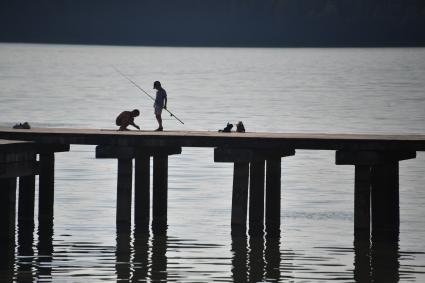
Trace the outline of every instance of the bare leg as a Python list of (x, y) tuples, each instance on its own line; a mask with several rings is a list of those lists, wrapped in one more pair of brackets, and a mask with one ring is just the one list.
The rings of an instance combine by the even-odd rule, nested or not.
[(157, 115), (156, 113), (156, 118), (158, 122), (159, 128), (157, 129), (162, 129), (163, 128), (162, 125), (162, 120), (161, 115)]

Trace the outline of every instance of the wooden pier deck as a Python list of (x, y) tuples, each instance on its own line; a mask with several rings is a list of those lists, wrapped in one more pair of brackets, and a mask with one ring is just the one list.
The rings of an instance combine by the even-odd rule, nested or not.
[[(354, 229), (356, 237), (372, 235), (374, 239), (384, 238), (393, 240), (398, 238), (400, 220), (399, 211), (399, 161), (414, 158), (417, 151), (425, 151), (425, 135), (383, 135), (361, 134), (299, 133), (225, 133), (201, 131), (167, 131), (163, 132), (141, 131), (124, 131), (92, 129), (43, 128), (23, 129), (0, 128), (0, 139), (10, 139), (0, 143), (0, 167), (5, 172), (17, 164), (2, 157), (13, 152), (24, 152), (30, 150), (30, 156), (25, 160), (33, 170), (29, 172), (16, 170), (14, 174), (0, 174), (0, 190), (6, 196), (13, 196), (16, 188), (16, 178), (19, 178), (20, 189), (19, 196), (23, 195), (27, 207), (35, 207), (28, 204), (33, 197), (35, 175), (40, 175), (40, 193), (39, 216), (51, 221), (53, 214), (54, 153), (60, 151), (69, 151), (69, 144), (96, 145), (96, 158), (113, 158), (118, 160), (117, 181), (117, 206), (116, 221), (118, 229), (129, 229), (131, 225), (131, 206), (133, 195), (133, 173), (134, 175), (134, 221), (136, 230), (145, 231), (151, 226), (155, 234), (165, 231), (167, 226), (168, 155), (181, 154), (183, 147), (205, 147), (214, 148), (214, 162), (230, 162), (234, 164), (231, 223), (233, 235), (246, 235), (248, 215), (248, 235), (260, 235), (265, 233), (269, 236), (280, 236), (281, 194), (281, 159), (295, 154), (296, 150), (332, 150), (336, 152), (335, 161), (336, 165), (354, 165)], [(1, 199), (0, 207), (11, 208), (7, 215), (14, 215), (11, 204), (6, 197)], [(152, 190), (149, 178), (151, 167), (153, 176)], [(150, 197), (152, 191), (152, 218), (150, 214)], [(34, 212), (23, 212), (29, 219)], [(6, 224), (10, 226), (11, 220), (3, 219)], [(30, 191), (30, 197), (25, 197), (25, 191)]]

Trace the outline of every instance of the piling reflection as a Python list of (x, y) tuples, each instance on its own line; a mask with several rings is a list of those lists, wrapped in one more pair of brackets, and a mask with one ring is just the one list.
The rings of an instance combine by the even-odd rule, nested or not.
[(15, 248), (14, 243), (11, 242), (6, 239), (2, 239), (0, 242), (0, 255), (1, 253), (0, 260), (0, 282), (11, 282), (13, 277), (14, 271), (14, 252)]
[(116, 262), (115, 266), (116, 270), (117, 282), (143, 282), (147, 281), (158, 282), (167, 282), (167, 258), (166, 254), (167, 248), (167, 234), (155, 234), (152, 236), (146, 233), (133, 232), (133, 234), (122, 232), (117, 233), (116, 242)]
[(399, 252), (399, 241), (393, 241), (394, 237), (391, 237), (387, 240), (381, 238), (378, 240), (359, 238), (355, 239), (354, 244), (355, 255), (354, 260), (354, 278), (356, 282), (387, 282), (391, 283), (395, 282), (399, 282), (400, 277)]
[(128, 281), (128, 278), (130, 278), (131, 260), (131, 238), (130, 233), (120, 232), (122, 233), (117, 233), (116, 242), (116, 250), (115, 254), (116, 258), (115, 266), (117, 278), (117, 282), (121, 282)]
[(367, 239), (359, 239), (354, 241), (354, 248), (355, 252), (354, 259), (354, 278), (356, 282), (371, 282), (371, 264), (370, 258), (371, 260), (370, 247), (370, 241)]
[(386, 282), (390, 283), (399, 281), (399, 252), (398, 254), (399, 249), (398, 242), (372, 242), (371, 253), (372, 282)]
[(152, 260), (151, 258), (152, 263), (151, 278), (153, 282), (167, 282), (167, 258), (166, 254), (167, 246), (167, 238), (166, 234), (154, 234), (152, 241)]
[(148, 279), (149, 275), (149, 257), (150, 253), (149, 244), (149, 240), (150, 238), (148, 233), (135, 233), (134, 236), (133, 246), (134, 250), (133, 255), (133, 259), (134, 263), (133, 268), (133, 274), (131, 282), (138, 282), (143, 281)]
[(244, 236), (242, 237), (232, 237), (232, 251), (233, 255), (232, 260), (232, 277), (234, 282), (258, 282), (266, 280), (269, 281), (279, 281), (281, 277), (280, 272), (281, 253), (280, 250), (280, 238), (251, 237), (248, 239)]
[(265, 268), (264, 247), (265, 242), (263, 237), (250, 237), (249, 242), (248, 258), (249, 262), (249, 277), (248, 275), (249, 282), (257, 282), (262, 281), (263, 276)]
[[(336, 280), (332, 269), (333, 259), (310, 254), (306, 255), (292, 250), (288, 253), (281, 250), (281, 238), (257, 237), (245, 237), (232, 237), (231, 248), (232, 256), (230, 261), (224, 261), (226, 265), (231, 263), (231, 281), (236, 282), (279, 282), (294, 275), (314, 281), (332, 278)], [(203, 252), (205, 248), (211, 248), (216, 246), (195, 243), (185, 240), (170, 238), (165, 234), (156, 234), (129, 232), (130, 233), (116, 232), (116, 250), (112, 255), (115, 259), (114, 267), (117, 282), (157, 282), (176, 281), (176, 279), (190, 277), (193, 273), (190, 266), (183, 277), (182, 273), (187, 266), (175, 266), (176, 262), (181, 263), (182, 253)], [(34, 236), (31, 230), (31, 225), (18, 224), (16, 259), (14, 253), (16, 247), (12, 246), (3, 247), (0, 259), (0, 282), (22, 282), (47, 281), (52, 280), (52, 257), (54, 250), (52, 240), (54, 231), (53, 221), (39, 222), (38, 235), (38, 241), (34, 241)], [(372, 240), (366, 237), (357, 237), (354, 242), (354, 275), (350, 266), (345, 271), (344, 278), (354, 278), (355, 282), (397, 282), (406, 274), (400, 273), (399, 258), (399, 242)], [(352, 256), (352, 249), (326, 248), (330, 251)], [(228, 258), (206, 258), (196, 256), (193, 260), (204, 260), (222, 262)], [(60, 267), (59, 250), (58, 256), (55, 260), (55, 266)], [(217, 269), (212, 268), (209, 275), (216, 276)], [(314, 278), (308, 277), (313, 271), (318, 276)], [(294, 270), (298, 270), (298, 274), (287, 274)], [(60, 274), (60, 268), (56, 269), (56, 275)], [(174, 250), (178, 250), (179, 254), (175, 256)], [(222, 279), (228, 281), (228, 277)], [(296, 264), (292, 265), (295, 259)]]
[(281, 277), (280, 270), (281, 259), (280, 244), (280, 238), (272, 237), (268, 238), (266, 238), (265, 257), (266, 263), (266, 278), (268, 279), (272, 279), (278, 281), (280, 281)]
[(232, 245), (231, 249), (233, 254), (232, 261), (232, 276), (234, 282), (247, 282), (248, 274), (248, 259), (247, 261), (248, 252), (247, 239), (245, 235), (240, 237), (232, 237)]
[(35, 278), (33, 270), (34, 250), (33, 244), (34, 240), (34, 223), (33, 219), (18, 219), (18, 243), (17, 254), (19, 259), (17, 262), (17, 271), (16, 278), (18, 282), (33, 282)]
[(38, 242), (37, 246), (38, 252), (38, 279), (49, 280), (52, 276), (52, 265), (53, 243), (53, 235), (54, 231), (53, 224), (53, 219), (39, 219), (38, 238)]

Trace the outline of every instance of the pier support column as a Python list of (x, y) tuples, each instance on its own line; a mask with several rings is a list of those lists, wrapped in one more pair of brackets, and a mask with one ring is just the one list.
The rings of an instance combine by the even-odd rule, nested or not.
[[(33, 231), (34, 227), (34, 218), (35, 196), (35, 175), (30, 175), (28, 176), (23, 176), (19, 177), (19, 182), (18, 217), (19, 237), (26, 238), (32, 238)], [(35, 154), (30, 158), (32, 163), (36, 163), (36, 156)]]
[(146, 232), (149, 230), (150, 212), (150, 155), (142, 155), (135, 158), (135, 198), (134, 202), (135, 204), (134, 213), (135, 229), (139, 232)]
[(354, 198), (354, 228), (355, 238), (362, 237), (369, 238), (370, 234), (370, 215), (371, 181), (372, 183), (371, 174), (371, 167), (367, 165), (355, 165)]
[(16, 178), (0, 178), (0, 269), (2, 272), (5, 280), (12, 282), (14, 272), (13, 272), (15, 248), (15, 224), (16, 190)]
[(266, 216), (265, 220), (266, 224), (266, 230), (267, 236), (272, 237), (280, 237), (281, 199), (281, 157), (266, 160)]
[(34, 175), (30, 176), (23, 176), (19, 178), (19, 193), (18, 216), (18, 223), (29, 223), (34, 225), (34, 212), (35, 190), (35, 176)]
[(254, 236), (262, 235), (264, 231), (264, 191), (265, 169), (265, 164), (264, 159), (260, 161), (255, 161), (251, 162), (250, 171), (250, 178), (249, 201), (249, 235)]
[(336, 165), (355, 165), (355, 175), (354, 234), (356, 239), (360, 237), (365, 238), (370, 238), (370, 225), (372, 222), (372, 234), (373, 240), (379, 240), (398, 241), (400, 219), (399, 214), (399, 161), (417, 157), (415, 151), (360, 151), (356, 152), (350, 151), (336, 151)]
[(40, 161), (39, 189), (39, 222), (46, 221), (51, 222), (53, 221), (54, 203), (54, 168), (55, 158), (54, 153), (43, 153), (39, 155)]
[(130, 231), (131, 227), (131, 213), (132, 191), (132, 159), (124, 158), (119, 158), (118, 161), (117, 191), (117, 201), (116, 216), (116, 220), (117, 230)]
[[(31, 175), (27, 176), (23, 176), (19, 177), (18, 219), (18, 254), (22, 256), (30, 256), (34, 254), (33, 247), (34, 219), (35, 195), (35, 175)], [(18, 267), (23, 270), (28, 271), (28, 265), (23, 264)], [(34, 163), (36, 161), (36, 156), (34, 155), (32, 159)], [(30, 262), (33, 259), (29, 259)], [(28, 259), (25, 259), (24, 262)]]
[(117, 232), (123, 232), (128, 233), (131, 229), (131, 214), (132, 192), (133, 159), (135, 155), (133, 147), (121, 146), (96, 146), (96, 158), (106, 158), (117, 159), (117, 188), (116, 211), (116, 226)]
[(15, 238), (15, 224), (16, 202), (16, 178), (0, 178), (0, 246), (2, 252), (10, 251), (14, 246)]
[[(271, 237), (276, 237), (280, 236), (281, 166), (281, 157), (290, 156), (295, 154), (295, 149), (246, 149), (224, 148), (215, 148), (214, 153), (214, 162), (233, 162), (234, 166), (232, 207), (231, 232), (233, 236), (246, 235), (247, 203), (249, 201), (249, 235), (254, 236), (261, 236), (264, 232), (264, 220), (265, 218), (267, 235)], [(265, 175), (265, 163), (267, 160), (266, 181), (266, 192), (264, 191)], [(249, 181), (249, 200), (247, 194), (248, 189), (248, 179)], [(264, 193), (266, 193), (266, 198), (264, 198)]]
[(399, 207), (399, 166), (398, 161), (388, 163), (375, 165), (372, 168), (372, 196), (371, 200), (372, 212), (372, 238), (375, 240), (398, 240), (400, 220)]
[(234, 166), (233, 190), (232, 197), (231, 227), (232, 236), (246, 236), (247, 209), (248, 193), (249, 169), (249, 162), (235, 162)]
[(161, 233), (166, 231), (167, 227), (167, 213), (168, 191), (168, 155), (154, 155), (153, 160), (153, 215), (152, 226), (154, 233)]

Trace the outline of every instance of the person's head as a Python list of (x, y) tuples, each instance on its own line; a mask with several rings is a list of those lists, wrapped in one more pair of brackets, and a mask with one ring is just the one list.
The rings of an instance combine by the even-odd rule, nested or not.
[(159, 81), (155, 81), (153, 87), (154, 89), (158, 89), (157, 90), (161, 88), (161, 83)]
[(136, 117), (140, 115), (140, 111), (137, 109), (135, 109), (131, 112), (132, 116), (132, 117)]

